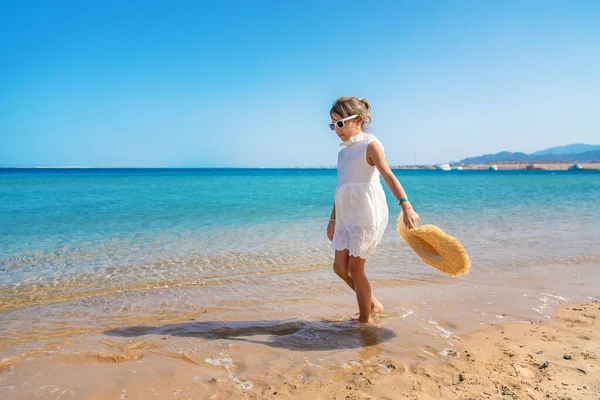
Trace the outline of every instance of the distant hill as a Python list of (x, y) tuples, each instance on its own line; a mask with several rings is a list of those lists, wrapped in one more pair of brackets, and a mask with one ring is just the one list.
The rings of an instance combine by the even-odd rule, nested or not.
[(476, 157), (472, 157), (466, 158), (457, 163), (464, 164), (485, 164), (495, 162), (527, 162), (529, 159), (529, 155), (524, 153), (518, 152), (508, 152), (504, 151), (499, 153), (493, 154), (488, 154)]
[(576, 144), (571, 144), (564, 146), (554, 147), (544, 150), (531, 153), (531, 155), (535, 155), (558, 154), (576, 154), (600, 150), (600, 145)]
[[(531, 163), (550, 162), (583, 162), (600, 161), (600, 145), (573, 144), (566, 146), (556, 147), (528, 154), (520, 152), (508, 152), (504, 151), (499, 153), (466, 158), (458, 162), (461, 164), (482, 164), (506, 162), (527, 162)], [(584, 151), (577, 151), (582, 149)]]

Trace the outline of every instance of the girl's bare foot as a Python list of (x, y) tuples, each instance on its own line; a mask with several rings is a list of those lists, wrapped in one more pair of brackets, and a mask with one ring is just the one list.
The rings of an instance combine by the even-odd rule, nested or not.
[[(383, 312), (384, 307), (383, 307), (382, 303), (377, 300), (377, 299), (373, 298), (371, 304), (371, 315), (379, 314), (379, 313)], [(359, 320), (360, 318), (360, 313), (356, 313), (349, 318), (352, 320)]]
[(384, 308), (381, 302), (380, 303), (377, 299), (373, 298), (371, 304), (371, 310), (372, 314), (378, 314), (382, 312), (383, 312)]
[(368, 321), (364, 321), (360, 319), (360, 313), (357, 313), (353, 315), (349, 318), (353, 321), (358, 321), (362, 324), (363, 323), (373, 323), (373, 319), (371, 318), (370, 317)]

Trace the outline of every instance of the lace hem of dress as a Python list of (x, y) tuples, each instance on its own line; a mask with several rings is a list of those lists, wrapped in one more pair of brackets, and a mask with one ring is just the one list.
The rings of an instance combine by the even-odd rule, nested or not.
[(339, 224), (336, 228), (332, 245), (334, 249), (339, 251), (348, 249), (350, 256), (365, 258), (375, 252), (379, 239), (377, 226), (352, 226), (350, 227)]

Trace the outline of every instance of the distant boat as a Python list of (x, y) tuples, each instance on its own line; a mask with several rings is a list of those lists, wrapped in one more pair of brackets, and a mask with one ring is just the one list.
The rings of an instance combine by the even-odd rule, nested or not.
[(583, 167), (579, 164), (574, 164), (568, 168), (568, 170), (575, 171), (583, 170)]
[(496, 164), (494, 164), (490, 166), (489, 169), (489, 170), (496, 171), (498, 170), (498, 168)]
[(452, 167), (452, 170), (463, 170), (463, 167), (461, 166), (455, 166), (457, 167)]
[(441, 165), (437, 165), (436, 168), (437, 170), (446, 171), (450, 171), (451, 169), (450, 165), (448, 164), (439, 164)]

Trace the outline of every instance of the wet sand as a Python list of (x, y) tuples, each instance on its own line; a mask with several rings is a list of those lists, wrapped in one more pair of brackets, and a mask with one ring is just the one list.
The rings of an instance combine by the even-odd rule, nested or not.
[[(108, 339), (104, 339), (105, 350), (101, 352), (73, 351), (68, 354), (60, 354), (60, 348), (39, 348), (36, 352), (58, 357), (42, 357), (38, 354), (26, 354), (19, 358), (3, 360), (0, 364), (0, 397), (7, 399), (39, 398), (48, 399), (84, 398), (89, 399), (144, 399), (148, 398), (205, 399), (395, 399), (400, 398), (423, 399), (455, 398), (460, 399), (490, 399), (507, 398), (530, 399), (597, 399), (600, 395), (600, 357), (598, 321), (600, 317), (600, 301), (581, 302), (560, 306), (551, 322), (523, 321), (519, 323), (492, 324), (482, 330), (461, 337), (453, 355), (445, 360), (434, 360), (416, 356), (392, 357), (380, 348), (381, 335), (389, 334), (383, 326), (350, 330), (344, 329), (340, 342), (351, 343), (357, 352), (356, 358), (337, 367), (334, 363), (317, 365), (308, 360), (327, 352), (331, 363), (336, 352), (344, 353), (344, 346), (329, 348), (318, 343), (331, 343), (329, 339), (316, 337), (303, 343), (315, 343), (298, 353), (296, 357), (288, 357), (265, 339), (268, 335), (289, 334), (306, 322), (265, 323), (252, 331), (235, 332), (236, 326), (210, 327), (211, 334), (229, 338), (231, 343), (219, 342), (212, 355), (186, 350), (167, 352), (160, 349), (151, 351), (154, 346), (143, 334), (143, 328), (137, 327), (108, 332)], [(198, 340), (200, 333), (185, 336), (183, 324), (174, 324), (155, 338), (160, 341), (170, 336), (180, 337), (184, 342)], [(250, 335), (253, 345), (244, 347), (245, 354), (240, 359), (235, 341), (247, 342)], [(311, 332), (333, 335), (330, 328), (320, 331), (317, 323)], [(270, 368), (258, 368), (251, 363), (254, 358)], [(72, 337), (68, 344), (76, 347), (77, 337)], [(346, 322), (329, 322), (342, 328)], [(306, 362), (297, 363), (306, 354)]]

